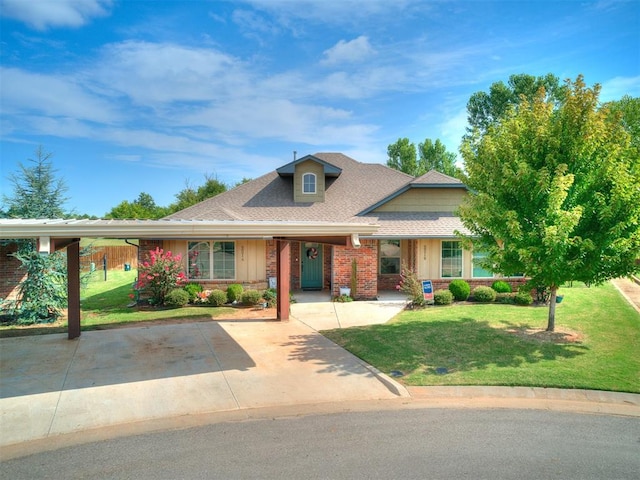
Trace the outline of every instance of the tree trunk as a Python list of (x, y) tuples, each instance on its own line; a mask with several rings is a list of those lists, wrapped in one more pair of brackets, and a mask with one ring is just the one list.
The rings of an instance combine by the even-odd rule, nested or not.
[(548, 324), (546, 331), (551, 332), (555, 331), (555, 319), (556, 301), (557, 291), (558, 287), (554, 285), (551, 288), (550, 303), (549, 307)]

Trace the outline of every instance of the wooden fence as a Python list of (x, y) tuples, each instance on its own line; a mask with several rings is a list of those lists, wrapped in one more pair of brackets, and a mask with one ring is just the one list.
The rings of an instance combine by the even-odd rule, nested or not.
[(102, 246), (94, 247), (91, 255), (81, 256), (81, 262), (83, 269), (89, 269), (92, 262), (97, 270), (102, 270), (104, 267), (104, 258), (106, 254), (107, 270), (124, 269), (125, 264), (129, 265), (131, 269), (136, 269), (138, 264), (137, 256), (138, 254), (138, 247), (127, 245), (122, 246)]

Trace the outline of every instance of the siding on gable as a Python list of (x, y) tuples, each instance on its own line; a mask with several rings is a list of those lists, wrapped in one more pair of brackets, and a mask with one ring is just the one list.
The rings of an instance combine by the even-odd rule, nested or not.
[[(324, 202), (325, 200), (325, 182), (324, 169), (323, 165), (311, 160), (298, 163), (295, 168), (294, 181), (294, 201), (297, 203)], [(316, 194), (303, 194), (303, 175), (306, 173), (312, 173), (316, 175)]]
[(467, 194), (465, 190), (460, 188), (412, 188), (395, 198), (377, 208), (374, 212), (454, 212)]

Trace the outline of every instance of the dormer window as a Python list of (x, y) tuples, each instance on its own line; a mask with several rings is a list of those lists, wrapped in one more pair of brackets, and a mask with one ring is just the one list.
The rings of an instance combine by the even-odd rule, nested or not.
[(303, 176), (303, 194), (316, 194), (317, 189), (316, 185), (317, 185), (316, 175), (313, 173), (305, 173)]

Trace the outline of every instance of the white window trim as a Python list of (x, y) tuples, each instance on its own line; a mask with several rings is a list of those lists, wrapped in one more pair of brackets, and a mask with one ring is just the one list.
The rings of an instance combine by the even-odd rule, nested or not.
[(442, 251), (444, 242), (461, 242), (457, 240), (441, 240), (440, 245), (440, 269), (439, 273), (440, 275), (440, 279), (446, 279), (444, 280), (453, 279), (461, 279), (465, 278), (464, 273), (464, 265), (465, 261), (464, 260), (465, 250), (461, 247), (462, 252), (461, 261), (461, 275), (458, 277), (443, 277), (443, 258)]
[[(317, 194), (317, 176), (315, 173), (311, 172), (306, 172), (302, 174), (302, 191), (303, 195), (313, 195)], [(306, 184), (305, 182), (305, 178), (308, 174), (309, 175), (313, 177), (313, 192), (306, 192), (305, 189)]]
[[(209, 281), (214, 282), (218, 281), (222, 282), (237, 281), (237, 259), (236, 252), (237, 242), (233, 240), (199, 240), (195, 241), (187, 241), (187, 261), (189, 261), (189, 250), (190, 252), (189, 243), (207, 243), (209, 247), (209, 272), (207, 277), (190, 277), (189, 264), (187, 267), (187, 279), (190, 281)], [(213, 249), (214, 243), (229, 242), (234, 244), (234, 278), (213, 278), (214, 266)]]

